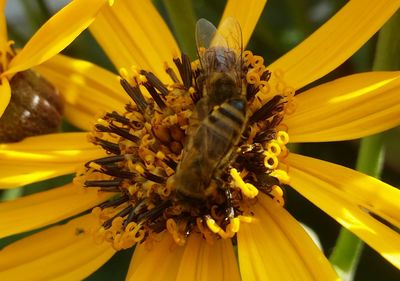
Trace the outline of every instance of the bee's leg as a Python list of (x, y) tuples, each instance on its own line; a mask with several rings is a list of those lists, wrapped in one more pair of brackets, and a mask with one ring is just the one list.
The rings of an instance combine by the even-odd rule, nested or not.
[(195, 225), (195, 222), (191, 220), (187, 223), (187, 225), (186, 226), (184, 235), (186, 239), (189, 235), (190, 235)]
[(227, 188), (225, 191), (226, 202), (225, 215), (226, 215), (225, 218), (226, 223), (229, 223), (231, 219), (233, 219), (235, 215), (234, 209), (232, 201), (232, 194), (230, 188)]

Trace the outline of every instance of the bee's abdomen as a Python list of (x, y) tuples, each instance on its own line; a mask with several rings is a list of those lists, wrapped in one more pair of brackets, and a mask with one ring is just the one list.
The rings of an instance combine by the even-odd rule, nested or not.
[(236, 139), (241, 133), (245, 122), (246, 108), (246, 103), (244, 99), (230, 99), (223, 103), (217, 108), (211, 112), (206, 121), (206, 125), (213, 134), (218, 135), (223, 138), (230, 143), (232, 142), (232, 139)]

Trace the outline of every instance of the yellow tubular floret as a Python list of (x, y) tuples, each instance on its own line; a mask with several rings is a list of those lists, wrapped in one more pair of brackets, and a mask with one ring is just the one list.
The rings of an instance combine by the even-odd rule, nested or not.
[(241, 190), (244, 195), (249, 198), (253, 198), (257, 196), (258, 192), (258, 190), (256, 187), (249, 183), (245, 183), (236, 169), (233, 168), (230, 170), (230, 174), (233, 180), (233, 182), (234, 186)]

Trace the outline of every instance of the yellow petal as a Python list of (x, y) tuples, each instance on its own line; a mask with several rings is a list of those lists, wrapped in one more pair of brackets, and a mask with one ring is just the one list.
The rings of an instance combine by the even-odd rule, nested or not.
[[(400, 269), (400, 235), (390, 228), (386, 226), (369, 214), (360, 205), (355, 203), (355, 199), (336, 187), (339, 186), (343, 176), (345, 183), (348, 173), (341, 173), (333, 175), (327, 179), (325, 175), (321, 177), (308, 172), (305, 168), (307, 161), (302, 162), (299, 158), (292, 162), (289, 158), (289, 173), (291, 180), (290, 185), (306, 198), (336, 220), (338, 222), (356, 235), (362, 240), (369, 245), (395, 266)], [(353, 180), (358, 181), (356, 173), (352, 173), (356, 176)], [(379, 198), (379, 189), (376, 194)], [(347, 179), (348, 184), (352, 179)], [(396, 215), (398, 220), (398, 212)], [(354, 188), (356, 191), (357, 185)]]
[(101, 192), (96, 189), (85, 189), (68, 183), (67, 185), (31, 195), (19, 198), (15, 200), (0, 203), (0, 234), (0, 238), (34, 229), (54, 223), (63, 220), (87, 210), (103, 202), (114, 194)]
[(12, 74), (35, 66), (45, 61), (60, 52), (66, 47), (84, 30), (93, 22), (94, 18), (101, 8), (101, 7), (107, 3), (107, 0), (82, 0), (78, 1), (73, 1), (63, 8), (40, 28), (27, 43), (23, 49), (14, 58), (10, 63), (9, 68), (4, 74)]
[(172, 56), (178, 54), (179, 50), (175, 41), (167, 26), (153, 5), (150, 0), (139, 1), (119, 0), (111, 7), (104, 7), (94, 23), (90, 26), (90, 30), (103, 49), (114, 64), (117, 69), (124, 67), (128, 69), (134, 65), (144, 69), (152, 71), (161, 79), (169, 79), (164, 70), (164, 62), (172, 62)]
[(89, 62), (71, 58), (61, 55), (57, 55), (35, 69), (54, 84), (58, 89), (64, 98), (65, 102), (64, 115), (68, 121), (80, 128), (87, 130), (91, 129), (97, 116), (103, 112), (115, 110), (123, 110), (125, 104), (129, 102), (128, 96), (120, 85), (118, 76)]
[(75, 172), (76, 168), (82, 167), (84, 163), (92, 159), (103, 157), (106, 153), (101, 149), (88, 142), (86, 138), (86, 133), (62, 133), (27, 138), (18, 143), (0, 144), (0, 189), (17, 187), (61, 175)]
[(0, 0), (0, 47), (2, 50), (3, 51), (5, 47), (6, 46), (7, 46), (8, 39), (7, 30), (7, 25), (6, 21), (5, 12), (6, 0)]
[(8, 80), (4, 77), (1, 78), (0, 93), (0, 119), (3, 114), (9, 103), (11, 98), (11, 89)]
[(375, 178), (345, 167), (313, 158), (291, 153), (288, 158), (290, 166), (301, 167), (301, 170), (332, 184), (337, 191), (345, 196), (355, 204), (359, 205), (371, 212), (379, 216), (398, 227), (400, 227), (400, 190), (385, 183)]
[(238, 235), (238, 245), (240, 269), (243, 281), (250, 280), (339, 280), (330, 264), (323, 254), (301, 226), (286, 210), (279, 206), (266, 195), (259, 194), (259, 202), (253, 207), (254, 217), (254, 221), (247, 223), (242, 223)]
[(243, 47), (245, 47), (250, 39), (251, 36), (267, 1), (265, 0), (250, 0), (246, 1), (238, 0), (229, 0), (226, 5), (221, 21), (221, 24), (227, 17), (233, 17), (237, 19), (240, 25), (242, 30), (243, 42)]
[(4, 248), (0, 253), (0, 280), (59, 280), (82, 280), (103, 265), (106, 261), (112, 257), (115, 252), (108, 243), (99, 244), (95, 244), (91, 233), (91, 229), (97, 226), (97, 220), (89, 214), (72, 220), (65, 225), (55, 226), (23, 239), (16, 242)]
[(209, 244), (198, 234), (193, 233), (189, 238), (183, 255), (176, 280), (178, 281), (193, 280), (219, 280), (223, 281), (224, 280), (228, 281), (240, 280), (240, 275), (232, 244), (230, 239), (221, 239), (212, 244)]
[(348, 1), (346, 5), (327, 22), (299, 45), (273, 63), (269, 68), (272, 72), (279, 70), (283, 71), (284, 75), (284, 81), (293, 88), (298, 89), (314, 81), (330, 72), (341, 64), (361, 47), (367, 40), (373, 36), (399, 7), (400, 0), (355, 0)]
[(126, 279), (128, 281), (145, 281), (149, 280), (160, 281), (175, 281), (184, 249), (184, 247), (177, 246), (169, 234), (165, 232), (158, 237), (157, 241), (151, 241), (151, 245), (145, 244), (137, 245), (132, 259)]
[(400, 72), (370, 72), (345, 77), (333, 81), (313, 88), (296, 96), (295, 100), (297, 107), (293, 115), (286, 116), (283, 122), (289, 127), (290, 142), (318, 142), (344, 140), (359, 138), (379, 132), (391, 128), (400, 124)]

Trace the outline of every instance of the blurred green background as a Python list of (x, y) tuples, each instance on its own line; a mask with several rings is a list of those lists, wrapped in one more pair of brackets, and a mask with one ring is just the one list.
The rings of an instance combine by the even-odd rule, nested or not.
[[(253, 53), (261, 55), (265, 58), (266, 64), (272, 62), (295, 46), (314, 31), (347, 2), (343, 0), (269, 0), (248, 47)], [(67, 1), (15, 0), (7, 2), (7, 16), (9, 32), (9, 37), (15, 41), (17, 47), (22, 46), (42, 23)], [(156, 0), (155, 4), (173, 30), (177, 30), (174, 24), (176, 20), (189, 20), (185, 27), (188, 32), (183, 38), (178, 36), (182, 48), (190, 52), (190, 48), (194, 43), (194, 29), (195, 19), (203, 17), (217, 25), (223, 11), (225, 1), (217, 1), (205, 0), (193, 1), (193, 10), (187, 10), (190, 6), (190, 2), (186, 1), (185, 13), (180, 14), (170, 6), (175, 4), (173, 0)], [(296, 192), (288, 187), (287, 194), (287, 209), (301, 222), (313, 229), (320, 239), (324, 251), (327, 256), (332, 252), (340, 227), (336, 222), (302, 197)], [(349, 167), (354, 169), (359, 145), (359, 141), (338, 142), (305, 144), (299, 144), (292, 148), (299, 153), (311, 156)], [(354, 280), (400, 280), (400, 275), (397, 269), (388, 263), (378, 254), (367, 246), (363, 250), (358, 269)], [(359, 51), (330, 74), (307, 87), (357, 72), (371, 71), (376, 44), (377, 36), (373, 36)], [(400, 128), (395, 128), (385, 133), (386, 157), (382, 176), (382, 180), (394, 186), (400, 186)], [(71, 56), (88, 60), (114, 71), (113, 67), (89, 33), (85, 32), (69, 47), (63, 53)], [(118, 253), (104, 266), (86, 280), (124, 280), (132, 250), (126, 250)], [(66, 176), (35, 185), (42, 189), (46, 189), (70, 180), (72, 176)], [(0, 240), (0, 247), (22, 236), (27, 234), (23, 234)], [(64, 121), (62, 129), (66, 131), (73, 131), (77, 129)], [(20, 188), (22, 194), (27, 195), (26, 189)]]

